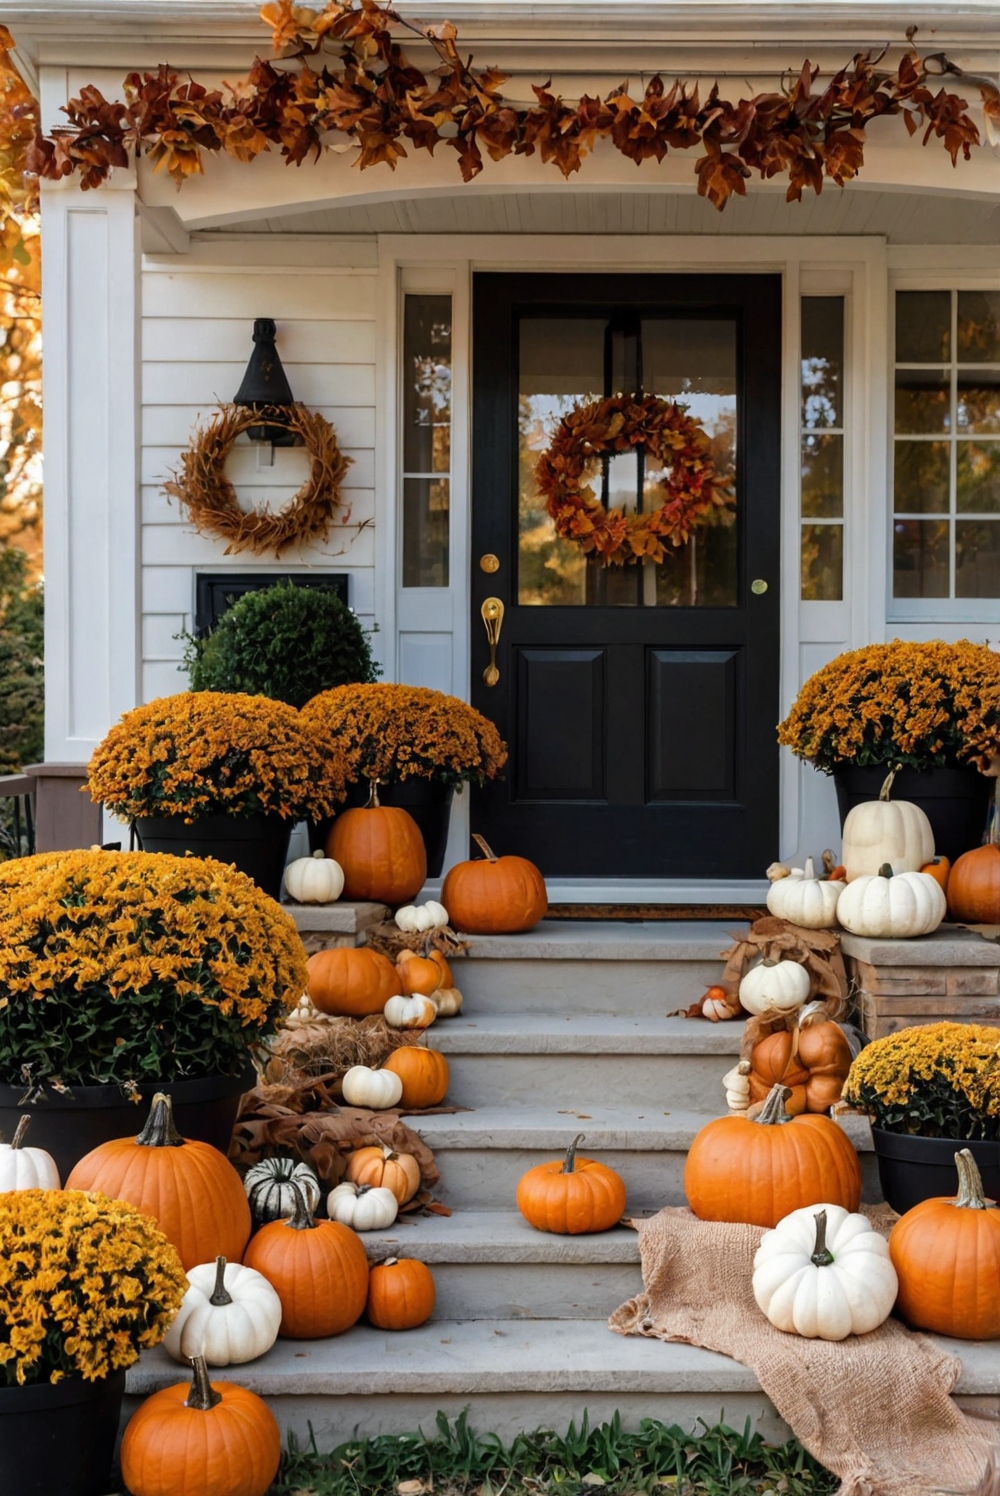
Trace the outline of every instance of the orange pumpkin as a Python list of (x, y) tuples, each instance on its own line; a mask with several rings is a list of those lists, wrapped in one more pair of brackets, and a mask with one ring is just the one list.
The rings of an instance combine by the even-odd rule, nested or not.
[(153, 1218), (178, 1251), (186, 1271), (222, 1255), (232, 1262), (241, 1262), (251, 1229), (250, 1209), (240, 1176), (222, 1153), (204, 1142), (183, 1139), (174, 1125), (170, 1095), (156, 1093), (145, 1125), (138, 1136), (112, 1140), (95, 1148), (74, 1166), (65, 1188), (95, 1191), (126, 1201)]
[(427, 959), (433, 962), (440, 968), (442, 974), (441, 987), (448, 989), (453, 988), (455, 984), (451, 968), (445, 956), (438, 949), (432, 949), (427, 952)]
[(277, 1474), (281, 1452), (281, 1435), (275, 1417), (265, 1403), (253, 1393), (225, 1380), (211, 1385), (203, 1356), (193, 1358), (193, 1382), (173, 1385), (148, 1397), (131, 1417), (123, 1438), (120, 1457), (122, 1479), (134, 1496), (181, 1496), (185, 1493), (197, 1493), (201, 1496), (266, 1496)]
[(755, 1121), (735, 1113), (710, 1122), (697, 1133), (688, 1154), (683, 1178), (690, 1209), (701, 1219), (745, 1223), (774, 1228), (784, 1216), (801, 1207), (824, 1203), (839, 1204), (852, 1213), (858, 1209), (861, 1193), (861, 1176), (857, 1153), (845, 1132), (826, 1116), (811, 1114), (790, 1118), (785, 1111), (786, 1088), (776, 1084)]
[(914, 1328), (971, 1340), (1000, 1339), (1000, 1209), (985, 1198), (980, 1174), (972, 1153), (966, 1148), (954, 1155), (960, 1184), (957, 1197), (928, 1199), (911, 1208), (894, 1226), (889, 1239), (890, 1256), (900, 1282), (896, 1308)]
[(403, 994), (408, 996), (416, 994), (430, 996), (445, 985), (441, 965), (430, 958), (407, 951), (401, 953), (397, 960), (397, 971)]
[(452, 867), (445, 878), (441, 898), (456, 929), (475, 934), (514, 933), (530, 930), (543, 918), (548, 906), (547, 892), (542, 874), (532, 862), (517, 856), (497, 857), (481, 836), (474, 835), (473, 839), (484, 854), (482, 858), (459, 863)]
[(948, 884), (951, 867), (950, 860), (944, 856), (935, 856), (932, 860), (921, 866), (920, 871), (934, 877), (943, 890), (947, 893)]
[(401, 986), (397, 970), (389, 959), (367, 947), (345, 947), (318, 951), (308, 959), (308, 994), (315, 1007), (324, 1013), (335, 1016), (362, 1017), (382, 1012), (389, 997), (401, 994)]
[(584, 1135), (577, 1136), (567, 1150), (565, 1157), (536, 1166), (523, 1175), (517, 1186), (516, 1203), (522, 1215), (535, 1229), (560, 1234), (583, 1234), (604, 1231), (618, 1224), (625, 1210), (626, 1192), (624, 1182), (614, 1170), (595, 1160), (576, 1157), (576, 1150)]
[(420, 1190), (421, 1174), (419, 1165), (413, 1156), (396, 1152), (387, 1146), (369, 1146), (354, 1150), (348, 1158), (346, 1179), (360, 1187), (383, 1187), (391, 1190), (400, 1206), (406, 1203)]
[(397, 1331), (417, 1327), (429, 1320), (435, 1307), (436, 1293), (433, 1275), (428, 1267), (418, 1260), (390, 1258), (371, 1269), (366, 1313), (370, 1323), (381, 1329)]
[(255, 1234), (245, 1254), (245, 1264), (259, 1272), (272, 1284), (282, 1304), (280, 1335), (295, 1339), (323, 1338), (341, 1333), (355, 1324), (365, 1309), (368, 1284), (368, 1260), (358, 1234), (336, 1221), (315, 1221), (301, 1189), (293, 1182), (296, 1199), (295, 1212), (289, 1220), (270, 1222)]
[(339, 863), (344, 872), (343, 899), (380, 902), (395, 906), (410, 902), (420, 890), (426, 878), (426, 852), (421, 832), (412, 817), (404, 809), (380, 805), (374, 782), (367, 807), (345, 810), (336, 817), (326, 840), (326, 855)]
[(450, 1077), (448, 1060), (437, 1051), (414, 1045), (405, 1045), (393, 1051), (385, 1061), (382, 1068), (395, 1072), (402, 1079), (403, 1091), (400, 1105), (404, 1109), (420, 1109), (439, 1105), (446, 1095)]
[(983, 924), (1000, 924), (1000, 847), (991, 841), (985, 845), (966, 852), (957, 859), (950, 872), (947, 887), (948, 912), (951, 918), (962, 923)]
[(768, 1035), (755, 1045), (751, 1055), (750, 1104), (765, 1101), (774, 1085), (780, 1084), (792, 1091), (784, 1106), (789, 1115), (825, 1112), (839, 1100), (852, 1060), (849, 1044), (839, 1024), (826, 1020), (805, 1023), (791, 1030), (778, 1030)]

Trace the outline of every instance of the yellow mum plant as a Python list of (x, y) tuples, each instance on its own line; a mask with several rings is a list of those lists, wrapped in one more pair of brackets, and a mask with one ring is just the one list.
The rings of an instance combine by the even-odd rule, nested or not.
[(160, 1344), (181, 1303), (188, 1283), (178, 1253), (152, 1220), (127, 1204), (91, 1192), (26, 1190), (0, 1194), (0, 1384), (21, 1385), (79, 1377), (93, 1381), (136, 1362), (141, 1349)]
[(336, 743), (319, 745), (295, 708), (271, 698), (205, 690), (161, 698), (124, 714), (91, 756), (88, 785), (92, 797), (121, 818), (179, 816), (189, 823), (201, 815), (272, 813), (291, 819), (331, 815), (343, 793), (346, 765)]
[(843, 1090), (843, 1098), (868, 1113), (875, 1126), (894, 1133), (959, 1140), (1000, 1139), (1000, 1028), (944, 1022), (936, 1024), (910, 1027), (869, 1043), (854, 1060)]
[(497, 776), (507, 759), (507, 749), (493, 723), (461, 699), (431, 689), (394, 684), (347, 684), (318, 694), (302, 710), (302, 716), (327, 748), (335, 744), (345, 753), (349, 780), (371, 779), (386, 783), (416, 777), (437, 779), (453, 786), (469, 779), (479, 783)]
[(918, 769), (967, 763), (986, 771), (1000, 750), (1000, 653), (969, 641), (913, 643), (898, 640), (843, 653), (808, 679), (802, 687), (787, 718), (778, 726), (779, 741), (827, 774), (848, 763), (860, 766), (906, 765)]
[(247, 876), (215, 860), (154, 854), (85, 851), (41, 854), (0, 864), (0, 1080), (8, 1084), (58, 1082), (64, 1085), (178, 1080), (213, 1075), (241, 1075), (247, 1068), (247, 1053), (299, 999), (306, 983), (305, 953), (292, 918)]

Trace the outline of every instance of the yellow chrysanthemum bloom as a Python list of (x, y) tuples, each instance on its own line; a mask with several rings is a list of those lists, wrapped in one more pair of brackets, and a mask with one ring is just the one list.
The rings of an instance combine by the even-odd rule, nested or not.
[(868, 1112), (875, 1125), (894, 1132), (961, 1139), (995, 1139), (1000, 1137), (1000, 1028), (944, 1022), (936, 1024), (910, 1027), (872, 1042), (855, 1058), (844, 1087), (844, 1099)]

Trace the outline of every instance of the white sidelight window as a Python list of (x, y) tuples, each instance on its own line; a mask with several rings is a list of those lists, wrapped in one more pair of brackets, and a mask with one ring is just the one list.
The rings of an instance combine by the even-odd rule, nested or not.
[(800, 507), (800, 595), (804, 602), (840, 601), (843, 597), (844, 574), (845, 374), (845, 296), (803, 296), (801, 300)]
[(449, 587), (452, 441), (452, 297), (447, 294), (409, 294), (404, 295), (402, 378), (402, 518), (401, 579), (403, 588), (444, 588)]

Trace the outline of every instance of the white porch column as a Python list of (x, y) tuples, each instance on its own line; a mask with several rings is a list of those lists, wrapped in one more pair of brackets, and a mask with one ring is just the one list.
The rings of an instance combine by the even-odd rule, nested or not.
[(43, 392), (45, 427), (45, 759), (65, 763), (85, 762), (112, 722), (139, 700), (139, 305), (139, 248), (134, 174), (119, 171), (108, 187), (83, 193), (76, 180), (42, 187)]

